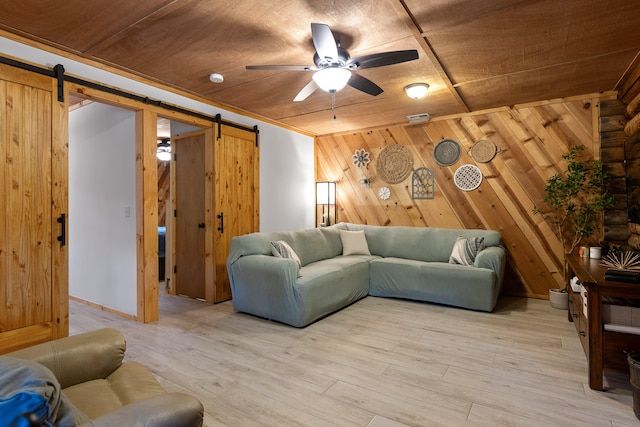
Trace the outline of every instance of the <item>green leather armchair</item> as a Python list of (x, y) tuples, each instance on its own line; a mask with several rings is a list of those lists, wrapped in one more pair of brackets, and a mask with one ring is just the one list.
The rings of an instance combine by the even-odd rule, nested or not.
[(133, 361), (123, 362), (126, 346), (123, 335), (116, 330), (107, 328), (55, 340), (6, 354), (11, 359), (26, 359), (43, 365), (51, 371), (59, 383), (65, 398), (82, 413), (83, 426), (161, 426), (182, 427), (201, 426), (203, 422), (203, 407), (200, 401), (192, 396), (182, 393), (167, 393), (151, 372), (140, 363)]

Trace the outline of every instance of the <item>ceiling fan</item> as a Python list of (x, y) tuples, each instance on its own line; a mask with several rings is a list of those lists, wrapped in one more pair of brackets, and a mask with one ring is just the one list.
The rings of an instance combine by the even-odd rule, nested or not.
[(368, 79), (352, 72), (357, 70), (378, 67), (400, 63), (418, 59), (418, 50), (407, 50), (384, 52), (351, 58), (347, 50), (341, 47), (327, 24), (311, 23), (312, 38), (316, 51), (313, 58), (315, 66), (281, 65), (255, 65), (245, 66), (249, 70), (314, 71), (313, 78), (297, 95), (294, 99), (295, 102), (303, 101), (319, 88), (333, 95), (347, 85), (371, 95), (376, 96), (382, 93), (383, 89)]

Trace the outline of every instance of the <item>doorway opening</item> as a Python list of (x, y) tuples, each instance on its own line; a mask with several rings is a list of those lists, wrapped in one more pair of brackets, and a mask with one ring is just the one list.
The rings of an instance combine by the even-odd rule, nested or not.
[(75, 98), (69, 113), (69, 217), (68, 225), (69, 271), (69, 297), (132, 318), (137, 317), (137, 301), (136, 184), (136, 119), (134, 111), (98, 102), (89, 102)]
[(205, 301), (205, 234), (204, 230), (205, 202), (205, 129), (165, 118), (158, 117), (158, 140), (160, 145), (168, 142), (171, 152), (170, 161), (158, 160), (158, 206), (159, 276), (160, 284), (169, 294), (186, 296)]

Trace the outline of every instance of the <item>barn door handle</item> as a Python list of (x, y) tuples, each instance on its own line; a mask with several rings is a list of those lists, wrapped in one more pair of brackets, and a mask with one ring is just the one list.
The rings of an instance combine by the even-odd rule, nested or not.
[(66, 245), (66, 215), (67, 214), (63, 213), (57, 218), (57, 222), (61, 224), (61, 235), (58, 236), (57, 239), (61, 244), (61, 248), (62, 247)]
[(222, 235), (224, 232), (224, 219), (223, 212), (222, 212), (216, 216), (220, 219), (220, 226), (216, 229), (219, 231), (220, 231)]

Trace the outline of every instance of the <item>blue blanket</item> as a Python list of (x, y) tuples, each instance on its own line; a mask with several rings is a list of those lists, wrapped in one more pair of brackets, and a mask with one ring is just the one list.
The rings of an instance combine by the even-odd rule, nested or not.
[(13, 427), (32, 426), (74, 426), (87, 420), (87, 417), (71, 404), (63, 394), (59, 383), (51, 371), (43, 365), (32, 361), (3, 356), (0, 359), (0, 427), (9, 426)]

